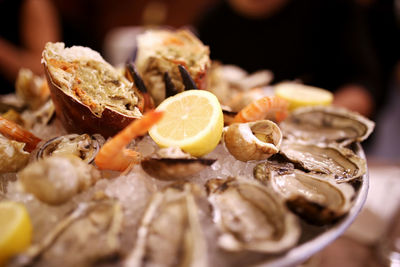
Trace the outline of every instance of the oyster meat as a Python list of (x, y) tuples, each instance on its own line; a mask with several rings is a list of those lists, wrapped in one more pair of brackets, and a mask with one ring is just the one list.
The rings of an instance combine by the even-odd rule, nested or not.
[(314, 142), (323, 142), (327, 143), (336, 142), (346, 145), (351, 143), (364, 141), (372, 132), (374, 128), (374, 122), (373, 122), (359, 114), (342, 108), (330, 106), (317, 106), (315, 107), (308, 107), (296, 109), (287, 119), (280, 124), (281, 129), (285, 137), (294, 139), (311, 140)]
[(129, 267), (142, 266), (208, 266), (206, 243), (202, 231), (198, 215), (198, 209), (195, 200), (196, 196), (201, 196), (204, 192), (196, 185), (187, 183), (183, 185), (183, 188), (169, 187), (162, 191), (155, 193), (149, 203), (138, 232), (138, 236), (135, 247), (128, 256), (125, 262), (125, 266)]
[(333, 144), (326, 145), (322, 144), (316, 144), (288, 141), (283, 141), (281, 147), (281, 153), (291, 161), (300, 165), (306, 170), (316, 172), (333, 175), (338, 182), (344, 182), (359, 178), (366, 173), (366, 161), (358, 156), (350, 149)]
[(37, 160), (45, 157), (54, 156), (73, 155), (81, 158), (84, 162), (91, 163), (94, 159), (98, 152), (101, 144), (105, 141), (101, 136), (97, 135), (91, 136), (87, 134), (77, 135), (79, 134), (68, 134), (70, 135), (61, 136), (51, 139), (44, 144), (40, 147), (37, 153)]
[(310, 223), (320, 225), (331, 223), (342, 217), (348, 212), (352, 205), (352, 200), (355, 195), (355, 190), (349, 183), (337, 183), (332, 175), (319, 174), (313, 173), (307, 173), (294, 168), (293, 164), (287, 163), (282, 163), (266, 162), (258, 164), (255, 168), (254, 175), (256, 179), (269, 186), (270, 186), (284, 198), (289, 209)]
[(238, 251), (245, 250), (269, 253), (277, 253), (288, 249), (294, 246), (297, 242), (300, 236), (300, 228), (296, 216), (288, 211), (280, 197), (269, 188), (262, 185), (254, 181), (241, 180), (230, 178), (226, 180), (218, 179), (212, 179), (208, 181), (207, 186), (209, 194), (209, 200), (213, 207), (214, 219), (220, 230), (221, 234), (218, 239), (218, 244), (227, 251)]
[(232, 155), (237, 159), (245, 162), (251, 160), (260, 160), (269, 158), (272, 154), (278, 153), (282, 138), (282, 134), (278, 126), (273, 122), (269, 120), (261, 120), (247, 123), (235, 123), (225, 128), (223, 134), (223, 141), (225, 146)]

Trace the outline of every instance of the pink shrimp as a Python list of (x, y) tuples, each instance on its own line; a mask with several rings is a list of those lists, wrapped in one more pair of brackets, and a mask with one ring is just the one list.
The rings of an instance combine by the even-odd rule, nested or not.
[(132, 164), (136, 164), (140, 162), (142, 156), (137, 152), (124, 147), (130, 143), (132, 139), (145, 134), (153, 125), (161, 119), (163, 112), (157, 111), (150, 111), (140, 119), (134, 121), (126, 127), (111, 139), (105, 143), (98, 153), (95, 159), (95, 163), (99, 169), (105, 169), (119, 171), (123, 171), (128, 168)]
[(22, 142), (26, 144), (24, 148), (24, 150), (28, 152), (32, 152), (36, 147), (39, 142), (41, 141), (41, 139), (37, 137), (17, 124), (0, 116), (0, 133), (6, 137), (13, 140), (20, 142)]
[(237, 122), (241, 123), (259, 120), (267, 119), (272, 120), (276, 122), (280, 122), (286, 118), (288, 114), (288, 103), (286, 100), (276, 96), (266, 96), (256, 100), (249, 104), (240, 111), (238, 113), (235, 117), (233, 122)]

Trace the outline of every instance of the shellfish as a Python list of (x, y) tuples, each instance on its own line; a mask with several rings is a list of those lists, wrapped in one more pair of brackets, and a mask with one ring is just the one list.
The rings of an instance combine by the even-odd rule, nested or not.
[(56, 112), (67, 131), (93, 134), (98, 133), (106, 137), (112, 136), (127, 125), (133, 120), (141, 117), (142, 115), (137, 106), (138, 98), (132, 88), (133, 84), (114, 68), (103, 59), (100, 54), (86, 47), (74, 46), (66, 49), (64, 43), (47, 43), (43, 52), (42, 61), (49, 86), (52, 99), (55, 106)]
[(125, 267), (148, 266), (208, 266), (208, 261), (206, 251), (207, 250), (198, 215), (198, 210), (195, 199), (197, 196), (201, 197), (204, 192), (197, 186), (193, 184), (184, 184), (183, 188), (169, 187), (163, 191), (155, 193), (149, 203), (138, 232), (138, 236), (135, 247), (125, 260)]
[(299, 142), (284, 140), (282, 143), (280, 152), (291, 161), (302, 166), (305, 170), (333, 175), (338, 182), (344, 182), (359, 178), (366, 173), (366, 161), (358, 156), (351, 150), (333, 143), (328, 145), (324, 144), (319, 144)]
[(268, 186), (272, 188), (284, 198), (289, 209), (307, 221), (314, 224), (321, 225), (334, 222), (346, 214), (352, 206), (352, 200), (355, 195), (355, 190), (349, 183), (337, 183), (332, 175), (319, 174), (315, 173), (307, 173), (294, 168), (293, 164), (268, 162), (257, 164), (254, 170), (254, 177)]
[(99, 150), (102, 143), (104, 143), (104, 139), (99, 135), (95, 135), (91, 136), (87, 134), (80, 135), (76, 134), (70, 134), (68, 135), (60, 136), (49, 140), (40, 147), (36, 155), (37, 159), (51, 156), (68, 155), (72, 155), (76, 156), (80, 158), (85, 162), (89, 163), (93, 162), (96, 155)]
[(296, 244), (300, 236), (300, 228), (296, 216), (288, 211), (280, 197), (269, 188), (262, 185), (254, 181), (242, 180), (231, 178), (226, 180), (216, 179), (212, 179), (208, 181), (207, 186), (209, 194), (209, 200), (213, 207), (214, 219), (220, 230), (221, 234), (218, 239), (218, 244), (223, 248), (230, 251), (236, 251), (247, 250), (268, 253), (277, 253), (288, 249)]
[[(196, 88), (205, 89), (206, 85), (206, 74), (211, 62), (209, 56), (209, 48), (201, 43), (197, 37), (188, 30), (180, 30), (176, 31), (166, 30), (150, 30), (138, 36), (138, 50), (136, 60), (136, 65), (156, 105), (166, 98), (166, 85), (170, 85), (170, 90), (173, 86), (177, 92), (182, 92), (184, 88), (193, 85), (187, 78), (191, 76), (196, 84)], [(190, 75), (182, 75), (182, 67), (184, 67)], [(168, 78), (165, 77), (166, 73), (168, 74)], [(170, 83), (164, 82), (166, 80)]]
[(244, 123), (235, 123), (225, 128), (223, 134), (224, 145), (235, 158), (242, 161), (257, 160), (266, 159), (279, 151), (282, 138), (282, 134), (278, 126), (274, 122), (267, 120), (259, 120), (259, 121)]
[(214, 163), (217, 159), (209, 159), (195, 158), (179, 149), (180, 148), (171, 147), (169, 148), (160, 149), (156, 154), (142, 160), (141, 165), (144, 171), (148, 174), (158, 179), (163, 180), (180, 180), (195, 174)]
[(365, 140), (370, 135), (374, 128), (374, 122), (373, 122), (359, 114), (343, 108), (328, 106), (318, 106), (314, 107), (297, 108), (285, 121), (283, 121), (280, 125), (282, 131), (286, 137), (297, 140), (301, 139), (306, 141), (330, 143), (337, 142), (344, 146), (354, 142), (360, 142)]
[(90, 266), (118, 255), (120, 244), (119, 234), (121, 233), (123, 221), (123, 213), (120, 203), (112, 199), (104, 198), (81, 203), (68, 215), (57, 224), (48, 234), (37, 243), (28, 248), (26, 252), (16, 257), (10, 264), (10, 266)]
[(84, 162), (79, 158), (75, 156), (52, 156), (33, 162), (18, 173), (19, 180), (25, 191), (30, 192), (43, 202), (54, 205), (59, 205), (69, 200), (70, 198), (93, 185), (96, 181), (100, 179), (100, 172), (94, 167)]

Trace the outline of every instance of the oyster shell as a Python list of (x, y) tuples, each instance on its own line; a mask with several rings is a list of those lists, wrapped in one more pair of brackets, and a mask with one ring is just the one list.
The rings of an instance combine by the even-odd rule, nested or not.
[(195, 174), (199, 172), (205, 168), (212, 165), (216, 160), (214, 159), (201, 159), (192, 157), (190, 154), (184, 152), (178, 148), (171, 147), (158, 150), (156, 154), (142, 160), (141, 165), (144, 171), (148, 174), (160, 180), (180, 180)]
[(91, 163), (94, 159), (98, 152), (101, 144), (105, 141), (101, 136), (97, 135), (91, 136), (87, 134), (77, 135), (79, 134), (70, 134), (68, 135), (60, 136), (49, 140), (40, 147), (38, 151), (36, 156), (38, 160), (42, 158), (52, 156), (73, 155), (81, 158), (84, 162)]
[(112, 199), (105, 198), (81, 203), (80, 203), (73, 212), (60, 221), (42, 240), (28, 248), (26, 252), (18, 256), (11, 262), (10, 266), (90, 266), (102, 260), (108, 259), (118, 254), (120, 247), (119, 233), (121, 233), (123, 220), (123, 214), (120, 203)]
[(296, 217), (287, 210), (283, 202), (278, 195), (269, 188), (255, 182), (230, 178), (226, 180), (214, 179), (208, 181), (207, 186), (209, 194), (209, 200), (213, 207), (214, 215), (214, 220), (221, 232), (221, 234), (218, 239), (218, 244), (223, 248), (230, 251), (236, 251), (247, 250), (268, 253), (276, 253), (288, 249), (296, 244), (300, 235), (300, 228)]
[(330, 106), (318, 106), (316, 107), (308, 107), (296, 109), (287, 119), (280, 124), (281, 129), (285, 137), (294, 139), (311, 140), (315, 142), (324, 142), (326, 143), (337, 142), (343, 145), (347, 145), (353, 142), (360, 142), (364, 140), (370, 135), (374, 128), (375, 123), (359, 114), (342, 108)]
[(29, 160), (29, 153), (24, 150), (25, 143), (20, 142), (9, 139), (0, 134), (0, 173), (15, 172), (25, 167)]
[(337, 184), (332, 175), (328, 175), (312, 173), (307, 173), (294, 168), (293, 164), (265, 162), (258, 164), (255, 168), (254, 175), (256, 179), (270, 186), (284, 198), (289, 209), (310, 223), (321, 225), (333, 222), (345, 215), (350, 209), (352, 205), (352, 200), (355, 195), (355, 190), (350, 184), (346, 183)]
[(243, 123), (235, 123), (224, 129), (223, 137), (224, 145), (233, 156), (240, 161), (259, 160), (266, 159), (279, 151), (279, 147), (282, 139), (282, 134), (278, 126), (274, 122), (267, 120), (260, 120), (258, 121)]
[(310, 171), (333, 175), (337, 182), (344, 182), (359, 178), (366, 173), (366, 161), (355, 154), (352, 150), (333, 144), (326, 145), (322, 144), (300, 143), (302, 142), (283, 141), (281, 147), (281, 153), (291, 161), (298, 164), (308, 171)]
[(203, 194), (199, 187), (193, 184), (183, 184), (183, 188), (168, 187), (163, 191), (155, 193), (149, 203), (138, 232), (138, 236), (135, 247), (128, 256), (124, 265), (128, 267), (143, 266), (208, 266), (206, 250), (206, 245), (198, 216), (198, 209), (194, 198)]

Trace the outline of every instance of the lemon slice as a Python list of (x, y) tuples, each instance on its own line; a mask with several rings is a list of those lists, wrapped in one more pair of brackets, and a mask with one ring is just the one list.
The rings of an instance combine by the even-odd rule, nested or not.
[(24, 205), (19, 203), (8, 201), (0, 202), (0, 266), (6, 262), (10, 257), (26, 249), (30, 245), (32, 236), (32, 227), (29, 215)]
[(285, 99), (289, 102), (289, 110), (293, 110), (299, 107), (308, 106), (322, 106), (330, 105), (333, 100), (333, 94), (327, 90), (315, 87), (294, 83), (282, 83), (275, 86), (275, 95)]
[(157, 124), (150, 129), (149, 134), (156, 143), (162, 147), (178, 147), (194, 156), (199, 157), (210, 152), (216, 147), (220, 140), (223, 127), (223, 113), (219, 102), (216, 96), (209, 91), (201, 90), (188, 90), (166, 99), (155, 109), (164, 112), (164, 116)]

